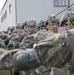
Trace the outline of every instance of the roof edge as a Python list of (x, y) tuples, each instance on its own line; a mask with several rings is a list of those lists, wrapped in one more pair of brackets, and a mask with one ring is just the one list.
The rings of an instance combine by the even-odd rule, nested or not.
[(6, 0), (0, 12), (1, 13), (6, 4), (8, 0)]

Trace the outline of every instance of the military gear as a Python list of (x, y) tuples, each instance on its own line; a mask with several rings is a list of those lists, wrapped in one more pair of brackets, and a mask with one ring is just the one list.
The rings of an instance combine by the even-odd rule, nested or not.
[(14, 30), (14, 28), (16, 27), (12, 26), (11, 25), (10, 30)]
[(59, 25), (60, 21), (59, 18), (56, 17), (52, 15), (50, 15), (47, 20), (46, 23), (58, 23)]
[(51, 19), (50, 17), (50, 22), (53, 23), (58, 23), (59, 25), (60, 21), (59, 18), (53, 17)]
[(56, 68), (57, 67), (53, 67), (52, 66), (50, 75), (71, 75), (70, 70), (66, 69)]
[(28, 23), (28, 26), (34, 26), (35, 27), (37, 23), (38, 22), (34, 19), (30, 19)]
[[(68, 22), (64, 22), (64, 24), (68, 26)], [(69, 23), (72, 24), (74, 27), (74, 22)]]
[[(65, 15), (64, 13), (63, 20), (68, 20), (68, 14), (67, 12)], [(74, 13), (72, 11), (70, 14), (69, 12), (70, 16), (70, 19), (74, 19)]]
[(22, 28), (22, 23), (18, 23), (16, 27), (18, 28)]
[(7, 34), (3, 33), (1, 33), (0, 36), (1, 39), (5, 40), (8, 36)]
[(4, 48), (5, 46), (4, 40), (0, 38), (0, 48)]
[(21, 33), (15, 36), (16, 37), (11, 38), (8, 44), (8, 47), (12, 47), (12, 49), (19, 48), (19, 45), (23, 39), (26, 35), (26, 33)]
[(51, 18), (55, 16), (53, 15), (49, 15), (47, 18), (46, 23), (51, 23)]
[(37, 43), (39, 41), (43, 40), (47, 38), (48, 34), (50, 34), (50, 32), (41, 30), (37, 32), (34, 36), (35, 42)]
[(34, 38), (34, 36), (30, 35), (26, 37), (25, 37), (22, 41), (19, 46), (19, 48), (25, 49), (26, 48), (33, 48), (33, 44), (35, 43)]
[[(62, 27), (65, 23), (65, 25), (68, 25), (68, 14), (67, 12), (66, 14), (64, 14), (62, 18), (61, 25)], [(74, 25), (73, 21), (74, 23), (74, 13), (72, 12), (73, 13), (69, 13), (70, 15), (70, 20), (73, 25)], [(67, 22), (67, 23), (66, 24), (66, 22)]]
[[(14, 54), (12, 59), (13, 61), (14, 68), (19, 69), (17, 70), (22, 70), (29, 71), (27, 70), (38, 68), (36, 67), (40, 66), (41, 62), (36, 51), (33, 49), (26, 49), (28, 50), (23, 51), (25, 50), (22, 50)], [(24, 61), (24, 59), (25, 59), (25, 60)]]
[(8, 30), (8, 34), (10, 34), (14, 33), (15, 26), (14, 28), (14, 26), (10, 26), (9, 28), (8, 26), (7, 32)]
[[(71, 72), (74, 71), (74, 69), (71, 68), (74, 68), (74, 65), (72, 61), (74, 61), (74, 56), (70, 55), (71, 54), (71, 50), (70, 49), (73, 48), (72, 50), (74, 50), (74, 33), (74, 29), (70, 29), (72, 30), (68, 30), (67, 34), (57, 34), (51, 37), (49, 37), (49, 38), (42, 41), (40, 41), (36, 44), (34, 45), (34, 49), (31, 49), (27, 50), (27, 48), (24, 52), (24, 50), (22, 51), (18, 51), (18, 53), (15, 53), (13, 56), (13, 60), (12, 60), (14, 64), (13, 64), (15, 68), (19, 69), (20, 70), (27, 70), (25, 71), (39, 67), (41, 64), (44, 65), (47, 63), (48, 63), (48, 67), (50, 64), (50, 68), (53, 66), (65, 69), (69, 69)], [(1, 56), (0, 57), (0, 61), (1, 59), (0, 63), (0, 65), (1, 63), (0, 68), (2, 67), (6, 69), (8, 68), (6, 67), (10, 67), (11, 68), (10, 64), (9, 66), (2, 66), (6, 64), (4, 63), (8, 64), (8, 62), (6, 58), (6, 57), (10, 57), (10, 52), (8, 53), (5, 55), (5, 54)], [(72, 66), (69, 66), (70, 64), (70, 62)], [(72, 54), (74, 54), (73, 52)], [(68, 62), (69, 64), (67, 64)]]
[(25, 27), (27, 25), (27, 21), (25, 21), (22, 25), (22, 29), (24, 29), (24, 25)]
[(43, 27), (45, 27), (45, 21), (43, 21), (41, 20), (38, 24), (38, 28)]
[(26, 20), (23, 24), (24, 26), (27, 25), (27, 21)]
[(16, 49), (16, 50), (7, 51), (3, 49), (0, 48), (0, 70), (9, 70), (13, 68), (12, 61), (11, 62), (12, 57), (14, 54), (15, 53), (19, 50)]
[(47, 66), (41, 65), (42, 66), (38, 67), (35, 71), (37, 75), (50, 75), (50, 71)]

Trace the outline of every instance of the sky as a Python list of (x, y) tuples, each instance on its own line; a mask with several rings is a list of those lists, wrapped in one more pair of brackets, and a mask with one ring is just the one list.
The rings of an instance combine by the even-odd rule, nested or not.
[(0, 12), (2, 8), (6, 0), (0, 0)]

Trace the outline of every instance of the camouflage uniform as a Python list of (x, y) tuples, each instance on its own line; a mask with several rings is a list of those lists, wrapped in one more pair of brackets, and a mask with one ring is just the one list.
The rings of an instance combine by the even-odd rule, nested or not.
[(35, 42), (37, 42), (45, 39), (47, 34), (47, 29), (45, 25), (45, 21), (40, 21), (38, 24), (38, 31), (34, 36)]
[[(27, 34), (23, 29), (22, 26), (23, 28), (23, 24), (18, 24), (13, 34), (9, 36), (11, 36), (11, 37), (8, 44), (9, 51), (11, 49), (15, 49), (19, 48), (19, 46), (21, 42), (24, 38), (25, 36), (26, 38)], [(17, 75), (23, 75), (23, 72), (21, 71), (19, 71), (15, 69), (11, 69), (10, 74)], [(14, 36), (13, 37), (13, 35), (14, 35)], [(24, 72), (24, 74), (25, 74), (25, 73)]]
[[(40, 74), (40, 75), (47, 74), (47, 75), (50, 73), (49, 69), (48, 69), (47, 64), (45, 66), (41, 66), (38, 68), (34, 72), (31, 72), (31, 73), (28, 72), (26, 74), (28, 73), (30, 74), (33, 75), (33, 74)], [(25, 41), (24, 44), (26, 48), (30, 48), (33, 47), (34, 42), (32, 42), (32, 40), (29, 40), (30, 38), (29, 36), (32, 36), (32, 35), (30, 35), (24, 39), (23, 41)], [(46, 29), (46, 26), (42, 26), (45, 27), (45, 29), (48, 30)], [(30, 47), (31, 44), (33, 45)], [(30, 23), (29, 25), (31, 25)], [(31, 43), (29, 41), (31, 41)], [(39, 70), (39, 73), (38, 73)], [(47, 32), (45, 31), (45, 32)], [(34, 39), (33, 39), (34, 40)], [(26, 51), (27, 51), (27, 50)]]
[(30, 33), (30, 29), (28, 25), (28, 22), (26, 20), (23, 24), (22, 28), (24, 32), (26, 32), (27, 35), (31, 34)]
[[(53, 16), (49, 16), (49, 18), (44, 22), (44, 25), (46, 27), (47, 30), (45, 32), (42, 31), (43, 32), (39, 31), (41, 35), (42, 34), (42, 37), (41, 40), (42, 40), (42, 38), (46, 39), (46, 38), (49, 38), (51, 36), (58, 33), (59, 22), (60, 23), (59, 18), (57, 18)], [(54, 25), (57, 24), (57, 26)], [(38, 33), (39, 34), (39, 33)], [(44, 36), (43, 36), (44, 35)]]
[(0, 36), (0, 48), (6, 49), (5, 40), (8, 36), (7, 34), (3, 33), (1, 33)]
[(31, 19), (28, 21), (28, 25), (30, 29), (30, 35), (33, 34), (35, 34), (35, 29), (37, 22), (35, 19)]
[[(32, 20), (29, 20), (28, 24), (27, 22), (23, 24), (29, 27), (29, 34), (25, 37), (24, 38), (21, 43), (20, 42), (19, 48), (23, 49), (28, 48), (32, 48), (34, 43), (35, 43), (34, 39), (35, 29), (36, 23), (37, 23), (35, 19), (30, 19)], [(30, 29), (34, 28), (33, 29), (33, 30)]]
[[(71, 75), (74, 75), (74, 73), (72, 73), (74, 69), (73, 64), (74, 66), (74, 47), (73, 49), (74, 45), (74, 41), (72, 37), (74, 36), (74, 34), (69, 33), (68, 30), (74, 28), (74, 13), (72, 11), (71, 13), (67, 14), (69, 13), (64, 14), (63, 18), (62, 19), (61, 25), (63, 28), (63, 32), (65, 35), (66, 37), (68, 35), (70, 41), (71, 41), (70, 45), (71, 49), (71, 54), (72, 58), (64, 65), (64, 69), (66, 67), (69, 71), (70, 69)], [(70, 18), (70, 25), (68, 27), (68, 15)]]
[[(46, 37), (48, 33), (48, 29), (46, 28), (45, 21), (40, 21), (38, 24), (38, 32), (34, 35), (35, 43), (39, 43), (38, 42), (43, 40), (47, 38)], [(47, 67), (43, 65), (39, 67), (34, 71), (33, 70), (32, 75), (49, 75), (49, 71), (47, 71)]]
[(14, 34), (15, 27), (13, 26), (9, 27), (8, 27), (7, 31), (10, 36), (13, 32)]
[[(25, 22), (23, 25), (28, 27), (29, 29), (25, 31), (28, 31), (28, 33), (26, 37), (24, 37), (24, 38), (20, 44), (19, 47), (21, 49), (27, 50), (25, 49), (29, 48), (33, 48), (33, 44), (35, 43), (34, 39), (35, 29), (36, 23), (37, 23), (35, 19), (31, 19), (31, 20), (28, 21), (30, 22)], [(31, 75), (31, 72), (29, 71), (27, 72), (21, 72), (24, 73), (26, 75)]]

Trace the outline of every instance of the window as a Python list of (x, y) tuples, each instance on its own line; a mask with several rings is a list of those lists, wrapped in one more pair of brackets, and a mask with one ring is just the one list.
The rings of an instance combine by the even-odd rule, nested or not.
[(5, 11), (5, 19), (7, 16), (7, 11)]
[(57, 6), (59, 7), (60, 6), (68, 6), (68, 0), (54, 0), (54, 6), (58, 7)]
[(1, 18), (1, 22), (3, 22), (7, 17), (7, 11), (5, 11), (5, 12)]
[(9, 6), (9, 13), (11, 13), (11, 3)]

